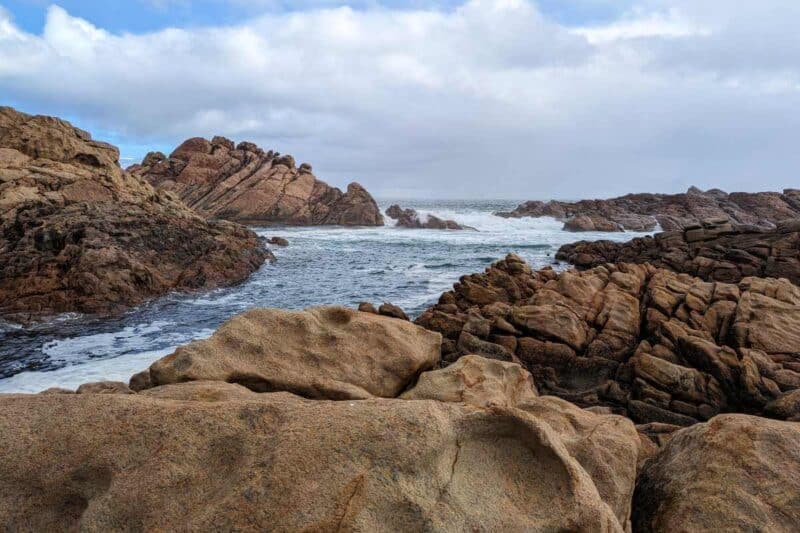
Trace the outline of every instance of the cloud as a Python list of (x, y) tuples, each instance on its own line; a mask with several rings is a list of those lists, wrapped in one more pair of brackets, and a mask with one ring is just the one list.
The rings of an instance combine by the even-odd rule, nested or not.
[(313, 163), (318, 176), (340, 185), (355, 178), (379, 194), (527, 198), (604, 196), (637, 190), (678, 190), (694, 184), (735, 189), (781, 188), (792, 184), (800, 158), (793, 141), (800, 132), (799, 37), (785, 17), (797, 11), (790, 2), (775, 0), (737, 2), (645, 1), (604, 26), (573, 27), (549, 19), (534, 3), (523, 0), (472, 0), (451, 9), (324, 8), (260, 15), (240, 25), (165, 30), (144, 34), (113, 34), (72, 16), (57, 6), (50, 7), (42, 35), (28, 34), (15, 26), (9, 14), (0, 10), (0, 93), (27, 110), (77, 117), (84, 128), (111, 131), (131, 144), (173, 145), (189, 136), (223, 134), (239, 140), (247, 139)]

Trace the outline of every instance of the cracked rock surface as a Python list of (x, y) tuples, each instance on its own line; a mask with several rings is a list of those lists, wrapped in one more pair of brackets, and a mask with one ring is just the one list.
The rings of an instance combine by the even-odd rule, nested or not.
[(117, 312), (173, 290), (200, 290), (241, 282), (271, 256), (254, 233), (242, 226), (225, 221), (207, 222), (170, 194), (159, 190), (121, 170), (117, 147), (98, 141), (65, 121), (52, 117), (26, 115), (7, 107), (0, 107), (0, 315), (22, 320), (64, 312), (101, 313)]
[(298, 168), (293, 157), (263, 150), (251, 142), (242, 142), (237, 145), (223, 137), (214, 137), (211, 141), (201, 138), (188, 139), (174, 150), (169, 157), (157, 152), (149, 153), (141, 164), (133, 165), (126, 170), (148, 181), (159, 189), (173, 192), (184, 202), (202, 216), (252, 224), (261, 224), (379, 226), (383, 225), (383, 218), (374, 199), (360, 184), (352, 182), (344, 192), (317, 179), (312, 172), (311, 164), (303, 163)]

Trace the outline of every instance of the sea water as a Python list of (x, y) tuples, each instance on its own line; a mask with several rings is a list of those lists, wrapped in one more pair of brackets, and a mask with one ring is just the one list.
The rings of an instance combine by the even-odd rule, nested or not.
[[(518, 202), (488, 201), (405, 201), (400, 205), (415, 208), (422, 214), (434, 214), (441, 218), (452, 218), (479, 231), (450, 231), (396, 228), (388, 217), (386, 227), (371, 228), (317, 227), (253, 227), (260, 236), (284, 236), (290, 243), (287, 248), (271, 247), (278, 261), (265, 265), (241, 285), (197, 294), (168, 295), (131, 310), (123, 316), (104, 319), (67, 315), (27, 327), (0, 322), (0, 392), (36, 392), (54, 386), (73, 388), (84, 382), (103, 380), (127, 380), (132, 375), (186, 342), (210, 336), (223, 321), (253, 306), (300, 309), (315, 305), (357, 306), (362, 300), (378, 304), (387, 301), (403, 307), (410, 316), (418, 315), (463, 275), (480, 271), (512, 251), (537, 268), (551, 264), (560, 245), (582, 239), (628, 240), (639, 233), (572, 233), (561, 230), (562, 223), (550, 218), (505, 219), (491, 214), (496, 211), (513, 209)], [(382, 200), (382, 211), (392, 202)]]

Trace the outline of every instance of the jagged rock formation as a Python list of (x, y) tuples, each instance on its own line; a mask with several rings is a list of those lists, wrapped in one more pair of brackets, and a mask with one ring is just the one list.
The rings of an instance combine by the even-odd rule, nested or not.
[(149, 153), (140, 165), (129, 166), (128, 171), (148, 181), (158, 188), (174, 192), (190, 207), (206, 218), (218, 218), (250, 224), (331, 225), (356, 225), (383, 226), (383, 218), (377, 205), (369, 193), (358, 183), (350, 183), (345, 193), (317, 179), (312, 173), (311, 165), (304, 163), (297, 167), (292, 156), (265, 151), (251, 142), (242, 142), (235, 146), (233, 142), (223, 137), (215, 137), (210, 141), (200, 138), (189, 139), (179, 146), (169, 157), (157, 152)]
[[(85, 383), (76, 392), (55, 388), (38, 395), (0, 394), (0, 440), (4, 445), (0, 469), (0, 511), (5, 529), (106, 531), (129, 527), (143, 530), (330, 531), (603, 531), (746, 530), (793, 531), (800, 519), (799, 424), (738, 415), (719, 415), (704, 423), (669, 433), (657, 446), (647, 438), (660, 432), (657, 423), (636, 429), (628, 418), (602, 412), (601, 408), (582, 409), (553, 396), (538, 396), (530, 374), (516, 363), (469, 355), (442, 369), (414, 368), (412, 338), (434, 340), (434, 358), (439, 354), (438, 336), (402, 320), (335, 308), (307, 310), (302, 322), (322, 321), (311, 326), (315, 358), (295, 349), (297, 312), (271, 310), (269, 321), (248, 313), (230, 322), (246, 326), (247, 338), (224, 326), (211, 344), (237, 346), (235, 356), (223, 355), (223, 362), (244, 377), (255, 367), (274, 386), (269, 393), (245, 378), (234, 384), (212, 370), (215, 359), (203, 360), (204, 379), (135, 389), (115, 382)], [(320, 383), (363, 379), (381, 365), (384, 350), (389, 367), (406, 367), (409, 386), (402, 394), (354, 401), (311, 400), (286, 392), (281, 374), (296, 361), (293, 382)], [(561, 281), (551, 272), (525, 274), (525, 264), (509, 256), (510, 278), (489, 273), (498, 284), (461, 293), (478, 298), (503, 287), (509, 297), (524, 274), (531, 280), (530, 289), (545, 278), (563, 282), (564, 298), (581, 298), (592, 287), (618, 303), (635, 293), (636, 279), (658, 276), (660, 271), (634, 265), (609, 273), (610, 289), (583, 274)], [(682, 395), (704, 381), (681, 379), (672, 389)], [(622, 323), (614, 304), (604, 306), (605, 322)], [(609, 341), (619, 329), (609, 325), (594, 338)], [(181, 367), (171, 355), (152, 367)], [(480, 334), (485, 324), (470, 318), (469, 330)], [(344, 365), (336, 365), (344, 351), (354, 351)], [(371, 387), (381, 387), (385, 376), (377, 373)], [(547, 282), (538, 292), (558, 290)], [(566, 323), (554, 314), (553, 328)], [(710, 372), (722, 376), (723, 365)]]
[(206, 222), (169, 193), (156, 191), (148, 184), (123, 172), (118, 164), (119, 153), (115, 146), (92, 140), (90, 135), (57, 118), (24, 114), (7, 107), (0, 107), (0, 314), (21, 320), (61, 312), (105, 313), (118, 311), (173, 290), (198, 290), (240, 282), (271, 256), (254, 233), (241, 226), (227, 222)]
[(386, 215), (392, 219), (397, 221), (395, 226), (416, 229), (462, 230), (467, 230), (478, 231), (474, 228), (469, 226), (464, 226), (453, 220), (447, 219), (446, 221), (428, 213), (423, 221), (416, 210), (409, 208), (404, 209), (395, 203), (386, 210)]
[[(93, 384), (73, 394), (0, 395), (0, 439), (5, 444), (0, 469), (0, 514), (9, 529), (105, 531), (132, 524), (143, 530), (410, 531), (533, 531), (574, 529), (583, 531), (620, 532), (628, 530), (640, 443), (631, 421), (618, 416), (593, 414), (555, 398), (538, 398), (523, 369), (498, 371), (496, 362), (475, 363), (470, 375), (493, 386), (471, 389), (470, 403), (461, 402), (450, 393), (427, 388), (423, 372), (417, 399), (377, 398), (358, 401), (312, 401), (281, 391), (281, 380), (275, 380), (275, 392), (257, 393), (241, 385), (219, 381), (194, 381), (149, 388), (137, 393), (99, 394), (115, 387)], [(354, 375), (368, 375), (381, 358), (381, 348), (402, 347), (411, 331), (419, 338), (440, 338), (416, 326), (390, 318), (351, 311), (348, 336), (374, 347), (371, 357), (353, 357), (348, 362)], [(325, 382), (336, 378), (328, 364), (302, 365), (298, 371), (306, 382)], [(337, 334), (330, 332), (328, 342), (318, 344), (318, 354), (330, 362), (337, 360)], [(252, 362), (272, 354), (243, 349), (241, 375), (248, 373)], [(254, 332), (261, 339), (271, 335), (280, 344), (285, 326)], [(341, 309), (318, 311), (338, 324), (344, 315)], [(301, 354), (284, 349), (287, 366)]]
[[(800, 289), (787, 281), (749, 277), (736, 284), (711, 282), (647, 265), (621, 264), (600, 266), (583, 272), (567, 271), (559, 274), (548, 268), (535, 272), (514, 254), (488, 268), (485, 273), (465, 276), (431, 308), (418, 317), (416, 323), (444, 335), (443, 358), (451, 362), (468, 353), (521, 363), (533, 374), (540, 393), (557, 395), (584, 407), (603, 407), (627, 416), (640, 424), (664, 424), (684, 426), (707, 420), (723, 411), (792, 416), (798, 414), (774, 407), (773, 403), (800, 387)], [(659, 434), (664, 428), (652, 426), (642, 428), (647, 435)], [(795, 403), (783, 401), (789, 408)]]
[(646, 263), (699, 277), (705, 280), (737, 283), (748, 276), (786, 278), (800, 286), (800, 218), (778, 222), (775, 229), (768, 230), (750, 226), (738, 226), (719, 220), (706, 221), (681, 231), (671, 231), (634, 239), (623, 244), (609, 241), (582, 241), (562, 246), (556, 254), (556, 259), (568, 261), (580, 268), (589, 268), (607, 263)]
[(800, 190), (786, 189), (783, 193), (771, 192), (748, 193), (738, 192), (728, 194), (718, 189), (703, 191), (692, 186), (686, 193), (674, 194), (631, 194), (616, 198), (573, 202), (551, 201), (547, 202), (535, 201), (524, 202), (511, 212), (497, 212), (499, 216), (516, 218), (549, 216), (565, 221), (564, 229), (571, 231), (652, 231), (658, 224), (665, 231), (687, 229), (709, 219), (718, 219), (734, 223), (771, 228), (779, 221), (800, 217)]
[(660, 453), (646, 464), (638, 480), (634, 502), (634, 531), (643, 532), (678, 531), (747, 531), (794, 532), (800, 523), (800, 424), (779, 422), (745, 415), (722, 415), (710, 421), (677, 433)]

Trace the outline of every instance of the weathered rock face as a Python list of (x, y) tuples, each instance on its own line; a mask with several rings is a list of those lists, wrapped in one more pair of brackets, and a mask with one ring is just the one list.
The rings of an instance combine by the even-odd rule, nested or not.
[(510, 212), (500, 212), (495, 214), (506, 217), (538, 217), (547, 216), (566, 221), (563, 229), (571, 231), (651, 231), (659, 224), (663, 230), (677, 230), (686, 229), (708, 219), (720, 219), (728, 222), (772, 228), (779, 221), (800, 217), (800, 190), (786, 189), (783, 193), (771, 192), (747, 193), (728, 193), (715, 189), (704, 192), (692, 186), (685, 194), (631, 194), (617, 198), (571, 202), (552, 201), (548, 202), (534, 201), (525, 202)]
[(441, 336), (408, 322), (339, 307), (320, 307), (302, 311), (288, 311), (276, 309), (252, 309), (228, 321), (209, 339), (194, 342), (179, 348), (172, 354), (154, 363), (149, 369), (149, 385), (153, 386), (197, 380), (209, 380), (239, 383), (259, 392), (286, 391), (310, 398), (345, 399), (360, 399), (372, 397), (395, 397), (407, 387), (421, 371), (431, 368), (439, 362)]
[[(800, 289), (785, 280), (747, 278), (736, 284), (710, 282), (646, 265), (626, 264), (608, 265), (581, 272), (569, 271), (559, 274), (547, 268), (534, 273), (518, 256), (510, 255), (483, 273), (465, 276), (431, 308), (418, 317), (416, 323), (443, 334), (443, 359), (451, 362), (468, 353), (508, 361), (519, 361), (533, 374), (540, 393), (556, 395), (585, 407), (606, 407), (641, 424), (658, 423), (684, 427), (708, 419), (721, 412), (765, 413), (765, 406), (800, 387)], [(790, 419), (794, 403), (786, 400), (783, 409), (775, 408), (768, 413)], [(647, 436), (655, 428), (645, 428)]]
[(531, 398), (516, 408), (495, 406), (481, 408), (463, 403), (428, 400), (373, 399), (353, 402), (310, 401), (283, 392), (259, 394), (234, 383), (199, 381), (158, 387), (135, 394), (0, 395), (0, 439), (5, 445), (0, 467), (0, 514), (9, 529), (106, 531), (132, 525), (143, 530), (400, 531), (536, 531), (567, 530), (617, 532), (628, 530), (639, 445), (633, 425), (622, 417), (595, 415), (554, 398)]
[(445, 220), (429, 214), (427, 214), (424, 220), (420, 218), (419, 214), (416, 210), (408, 208), (404, 209), (395, 203), (386, 210), (386, 215), (390, 218), (397, 221), (395, 226), (416, 229), (462, 230), (468, 230), (477, 231), (475, 228), (462, 225), (455, 221), (449, 219)]
[(796, 284), (800, 284), (800, 218), (778, 222), (776, 229), (767, 230), (754, 227), (738, 226), (722, 221), (705, 221), (700, 225), (683, 230), (664, 232), (651, 237), (636, 238), (624, 243), (617, 243), (609, 241), (583, 241), (562, 246), (556, 254), (556, 259), (568, 261), (580, 268), (589, 268), (607, 263), (625, 262), (634, 263), (647, 263), (696, 276), (705, 280), (736, 283), (748, 276), (786, 278)]
[(253, 143), (243, 142), (235, 146), (233, 142), (222, 137), (216, 137), (210, 141), (200, 138), (189, 139), (179, 146), (168, 158), (160, 153), (147, 154), (141, 165), (130, 166), (127, 171), (148, 181), (160, 189), (174, 192), (188, 205), (204, 217), (225, 219), (243, 223), (307, 225), (356, 225), (379, 226), (384, 224), (378, 207), (371, 195), (358, 183), (351, 183), (345, 193), (317, 179), (312, 173), (311, 166), (305, 163), (297, 167), (292, 156), (263, 151)]
[(0, 106), (0, 314), (21, 319), (62, 312), (106, 313), (118, 311), (169, 291), (205, 289), (242, 281), (271, 256), (251, 230), (229, 222), (206, 222), (173, 197), (123, 172), (117, 162), (120, 155), (114, 146), (92, 140), (90, 135), (57, 118), (28, 115)]
[(638, 481), (634, 503), (634, 530), (644, 532), (669, 531), (746, 531), (795, 532), (800, 524), (800, 424), (740, 415), (717, 416), (709, 422), (678, 432), (657, 456), (646, 463)]

